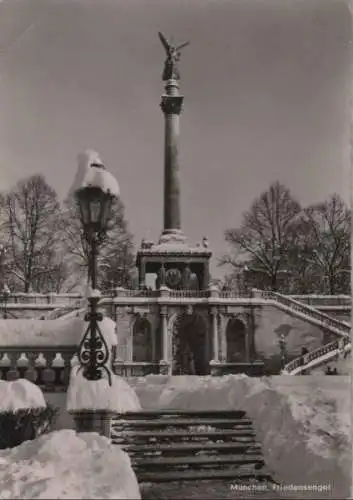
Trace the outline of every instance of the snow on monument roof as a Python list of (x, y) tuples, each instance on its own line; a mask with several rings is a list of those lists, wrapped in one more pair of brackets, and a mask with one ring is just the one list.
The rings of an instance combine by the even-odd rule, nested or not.
[(190, 245), (186, 243), (182, 242), (164, 242), (162, 243), (155, 244), (149, 248), (145, 248), (139, 249), (139, 252), (146, 253), (172, 253), (191, 254), (189, 253), (209, 254), (211, 253), (209, 249), (203, 246)]
[(119, 198), (120, 192), (119, 184), (113, 175), (105, 169), (104, 165), (98, 153), (92, 150), (87, 150), (78, 155), (78, 167), (72, 187), (70, 188), (69, 195), (73, 195), (76, 190), (87, 187), (96, 187), (100, 188), (105, 192)]

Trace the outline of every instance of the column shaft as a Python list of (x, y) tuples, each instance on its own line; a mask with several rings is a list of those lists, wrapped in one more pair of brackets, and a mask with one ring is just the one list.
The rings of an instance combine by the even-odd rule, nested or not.
[(165, 154), (164, 163), (165, 167), (164, 190), (164, 230), (176, 229), (180, 229), (180, 203), (179, 199), (180, 195), (179, 169), (178, 154), (179, 130), (179, 116), (176, 114), (165, 114)]
[(161, 312), (162, 320), (162, 360), (165, 361), (169, 361), (168, 348), (169, 348), (168, 341), (168, 321), (167, 314), (166, 310)]
[(219, 361), (219, 349), (218, 328), (218, 315), (216, 310), (212, 310), (212, 332), (213, 360), (215, 361)]

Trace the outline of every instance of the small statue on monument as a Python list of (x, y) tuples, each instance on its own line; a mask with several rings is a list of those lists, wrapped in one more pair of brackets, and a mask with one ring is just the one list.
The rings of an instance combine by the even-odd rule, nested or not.
[(166, 285), (166, 273), (164, 265), (162, 265), (158, 273), (158, 288), (159, 288)]
[(186, 266), (183, 271), (182, 276), (182, 289), (186, 290), (190, 288), (190, 284), (191, 272), (190, 268), (187, 266)]
[(158, 35), (165, 49), (167, 56), (164, 67), (163, 75), (162, 78), (164, 82), (171, 79), (178, 80), (180, 79), (179, 69), (177, 63), (179, 62), (181, 53), (181, 49), (188, 45), (191, 42), (185, 42), (177, 46), (174, 46), (169, 43), (161, 32), (158, 32)]

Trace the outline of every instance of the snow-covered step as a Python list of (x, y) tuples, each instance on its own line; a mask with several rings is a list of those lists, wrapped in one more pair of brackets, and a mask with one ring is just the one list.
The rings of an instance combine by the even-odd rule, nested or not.
[(112, 430), (119, 430), (127, 427), (144, 428), (159, 428), (171, 426), (174, 427), (183, 427), (188, 426), (198, 427), (201, 425), (205, 425), (218, 427), (222, 426), (227, 427), (242, 427), (251, 425), (251, 421), (247, 419), (234, 419), (228, 418), (224, 419), (222, 418), (218, 419), (214, 418), (208, 419), (208, 418), (200, 420), (199, 418), (189, 419), (168, 418), (168, 419), (158, 418), (151, 420), (146, 419), (124, 420), (115, 421), (112, 426)]
[(188, 410), (165, 409), (161, 410), (144, 410), (137, 412), (129, 412), (125, 414), (122, 414), (119, 418), (127, 420), (130, 419), (143, 419), (147, 417), (150, 419), (155, 418), (165, 418), (176, 417), (181, 419), (184, 418), (195, 417), (206, 418), (233, 418), (242, 419), (246, 415), (245, 411), (237, 410), (226, 410), (222, 411), (210, 410)]
[(255, 471), (251, 469), (247, 470), (240, 470), (236, 468), (230, 468), (225, 470), (208, 470), (210, 469), (198, 470), (170, 471), (164, 471), (159, 473), (153, 472), (141, 472), (138, 476), (139, 482), (153, 483), (178, 481), (194, 481), (224, 479), (243, 482), (247, 480), (263, 482), (266, 481), (273, 483), (273, 482), (270, 472)]
[(260, 444), (256, 440), (256, 435), (251, 422), (244, 411), (198, 411), (160, 410), (158, 411), (143, 411), (136, 413), (127, 413), (115, 418), (112, 428), (112, 442), (121, 446), (130, 456), (133, 468), (140, 482), (148, 482), (197, 481), (203, 479), (262, 480), (271, 482), (271, 476), (265, 469), (265, 465)]
[[(260, 469), (265, 465), (263, 456), (261, 454), (253, 455), (246, 455), (245, 454), (236, 456), (226, 455), (205, 456), (201, 455), (197, 456), (169, 457), (149, 457), (143, 464), (143, 469), (147, 471), (159, 469), (160, 470), (165, 468), (182, 469), (186, 466), (192, 465), (194, 467), (210, 466), (217, 467), (222, 467), (227, 464), (231, 464), (239, 466), (249, 465), (250, 464), (254, 465), (256, 469)], [(132, 465), (133, 467), (136, 461), (132, 458)]]
[(143, 445), (125, 444), (123, 447), (126, 451), (134, 453), (144, 453), (169, 452), (206, 451), (211, 451), (216, 450), (217, 452), (228, 451), (242, 451), (258, 453), (261, 444), (255, 442), (247, 443), (226, 443), (222, 442), (218, 443), (209, 443), (187, 442), (189, 443), (157, 444), (149, 444)]
[[(226, 429), (222, 430), (198, 430), (192, 433), (191, 433), (189, 429), (184, 431), (173, 431), (171, 430), (158, 432), (158, 441), (171, 440), (183, 441), (184, 439), (189, 440), (196, 440), (205, 438), (211, 440), (221, 440), (242, 439), (247, 438), (252, 439), (255, 435), (255, 431), (251, 428), (243, 428), (245, 429), (231, 430)], [(116, 440), (120, 439), (122, 441), (128, 438), (131, 440), (143, 440), (147, 441), (157, 439), (155, 431), (123, 431), (120, 433), (112, 433), (113, 438)]]

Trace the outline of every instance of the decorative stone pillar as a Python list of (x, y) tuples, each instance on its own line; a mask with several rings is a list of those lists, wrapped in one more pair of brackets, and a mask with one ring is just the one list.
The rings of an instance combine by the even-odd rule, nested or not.
[(212, 349), (213, 361), (218, 363), (219, 361), (219, 348), (218, 327), (218, 311), (216, 307), (212, 307), (211, 311), (212, 323)]
[(248, 363), (250, 362), (250, 349), (249, 328), (248, 323), (245, 329), (245, 362)]
[(162, 306), (160, 314), (161, 314), (162, 326), (162, 360), (165, 361), (169, 361), (168, 358), (168, 323), (167, 308), (166, 306)]
[(139, 273), (139, 284), (140, 288), (141, 288), (145, 287), (146, 271), (146, 263), (144, 258), (142, 258), (141, 261)]
[(110, 439), (111, 435), (111, 422), (114, 412), (104, 410), (100, 411), (96, 410), (89, 411), (89, 410), (82, 411), (69, 411), (74, 421), (75, 425), (75, 429), (77, 433), (86, 432), (95, 432)]
[(209, 268), (209, 264), (207, 261), (204, 265), (203, 276), (203, 287), (206, 291), (209, 286), (210, 276)]

